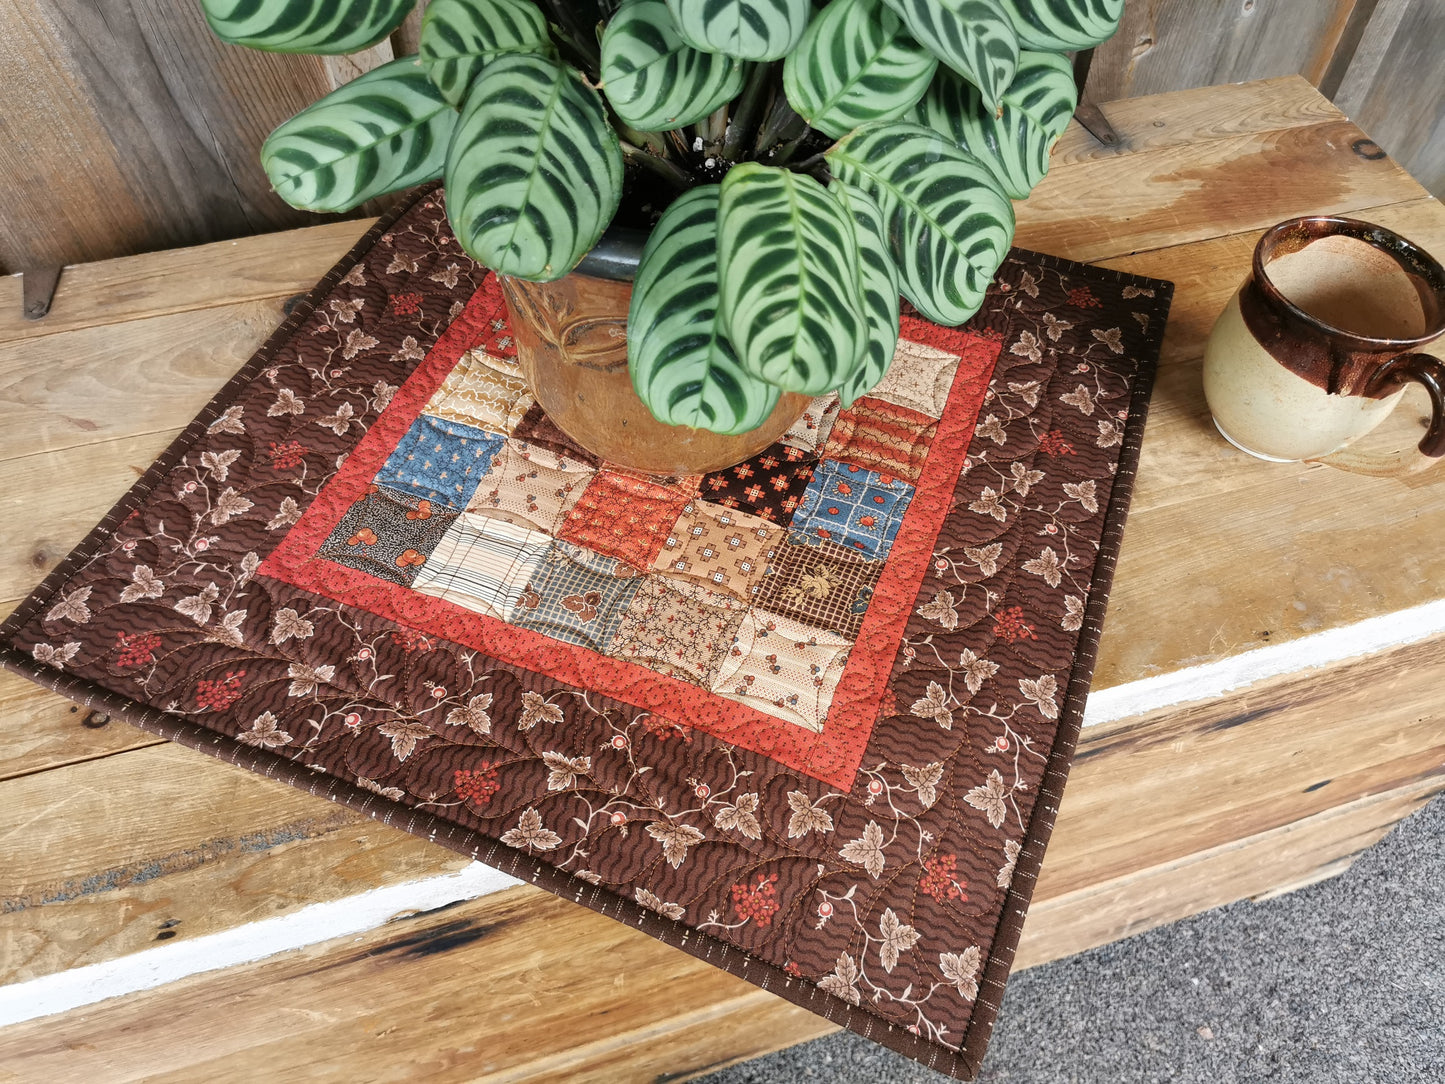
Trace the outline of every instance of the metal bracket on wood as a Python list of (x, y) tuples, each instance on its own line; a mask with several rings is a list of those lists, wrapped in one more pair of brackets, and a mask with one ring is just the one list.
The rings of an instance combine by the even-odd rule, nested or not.
[(44, 318), (50, 310), (54, 294), (63, 268), (57, 266), (22, 272), (22, 293), (23, 315), (26, 320), (38, 320)]
[(1122, 142), (1097, 104), (1085, 100), (1086, 85), (1094, 54), (1093, 48), (1077, 52), (1074, 57), (1074, 72), (1079, 102), (1074, 115), (1081, 125), (1094, 136), (1099, 143), (1107, 147), (1116, 147)]

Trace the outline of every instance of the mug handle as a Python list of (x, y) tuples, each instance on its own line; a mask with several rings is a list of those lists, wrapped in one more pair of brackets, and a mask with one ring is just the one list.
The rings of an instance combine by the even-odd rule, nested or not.
[(1354, 473), (1383, 477), (1393, 477), (1412, 474), (1428, 469), (1445, 453), (1445, 361), (1424, 353), (1401, 354), (1384, 365), (1370, 380), (1365, 389), (1366, 396), (1379, 397), (1414, 379), (1424, 386), (1432, 403), (1432, 417), (1426, 433), (1418, 445), (1419, 455), (1409, 452), (1387, 455), (1363, 453), (1344, 449), (1312, 460)]

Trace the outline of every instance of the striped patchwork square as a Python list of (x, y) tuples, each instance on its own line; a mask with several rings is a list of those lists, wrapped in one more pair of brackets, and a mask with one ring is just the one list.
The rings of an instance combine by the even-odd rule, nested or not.
[(878, 398), (862, 397), (851, 407), (840, 412), (831, 430), (823, 458), (864, 467), (912, 483), (917, 483), (937, 429), (936, 420), (915, 410)]
[(510, 618), (530, 579), (554, 543), (549, 536), (499, 518), (463, 514), (453, 522), (412, 584), (415, 590), (504, 621)]

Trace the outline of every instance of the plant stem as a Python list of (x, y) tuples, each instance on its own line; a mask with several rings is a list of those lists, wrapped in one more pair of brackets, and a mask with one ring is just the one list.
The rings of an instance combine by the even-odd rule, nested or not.
[(593, 20), (591, 27), (587, 23), (585, 11), (578, 11), (579, 6), (574, 0), (540, 0), (541, 5), (550, 16), (551, 23), (565, 44), (582, 59), (584, 67), (596, 78), (600, 75), (600, 51), (596, 29), (601, 13), (594, 5), (580, 5), (584, 9), (590, 6), (599, 18)]
[(704, 152), (709, 158), (719, 156), (728, 126), (729, 108), (729, 103), (725, 103), (711, 114), (705, 123)]
[(721, 154), (724, 159), (731, 162), (737, 161), (755, 134), (759, 116), (768, 90), (778, 67), (776, 62), (754, 64), (749, 72), (739, 97), (723, 142)]
[(779, 91), (775, 96), (758, 137), (755, 149), (755, 157), (761, 160), (769, 149), (801, 133), (807, 124), (793, 110), (779, 87)]
[(693, 178), (675, 163), (666, 158), (657, 156), (623, 140), (621, 147), (625, 158), (635, 163), (641, 168), (650, 170), (668, 183), (682, 191), (690, 189), (693, 185)]

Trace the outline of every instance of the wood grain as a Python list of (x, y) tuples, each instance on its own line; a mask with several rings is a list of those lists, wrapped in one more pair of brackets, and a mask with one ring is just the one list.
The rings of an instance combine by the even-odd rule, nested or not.
[(1174, 90), (1300, 74), (1316, 85), (1324, 77), (1358, 0), (1293, 0), (1248, 0), (1242, 3), (1185, 3), (1178, 0), (1134, 0), (1126, 5), (1118, 33), (1095, 50), (1085, 94), (1092, 101), (1108, 101)]
[(121, 722), (110, 720), (6, 671), (0, 673), (0, 719), (4, 720), (4, 736), (0, 743), (0, 782), (24, 775), (43, 773), (51, 769), (162, 743), (161, 739)]
[(0, 344), (45, 337), (55, 334), (244, 301), (288, 297), (309, 290), (372, 224), (370, 220), (341, 220), (316, 226), (162, 252), (80, 264), (64, 270), (50, 314), (40, 322), (21, 318), (19, 276), (0, 278)]
[(324, 75), (314, 58), (266, 54), (224, 45), (212, 37), (196, 4), (159, 0), (123, 0), (101, 6), (84, 0), (55, 0), (45, 5), (8, 4), (0, 18), (0, 58), (14, 86), (24, 86), (23, 108), (6, 109), (0, 136), (0, 172), (8, 198), (0, 209), (0, 265), (12, 270), (97, 259), (317, 221), (315, 217), (289, 209), (272, 193), (255, 157), (263, 138), (274, 126), (325, 91)]
[(281, 297), (163, 315), (111, 326), (97, 326), (0, 347), (0, 463), (105, 442), (173, 430), (194, 416), (285, 317)]
[(1383, 149), (1403, 164), (1432, 192), (1445, 198), (1445, 94), (1442, 90), (1441, 49), (1445, 39), (1445, 6), (1433, 0), (1380, 0), (1343, 78), (1336, 100)]

